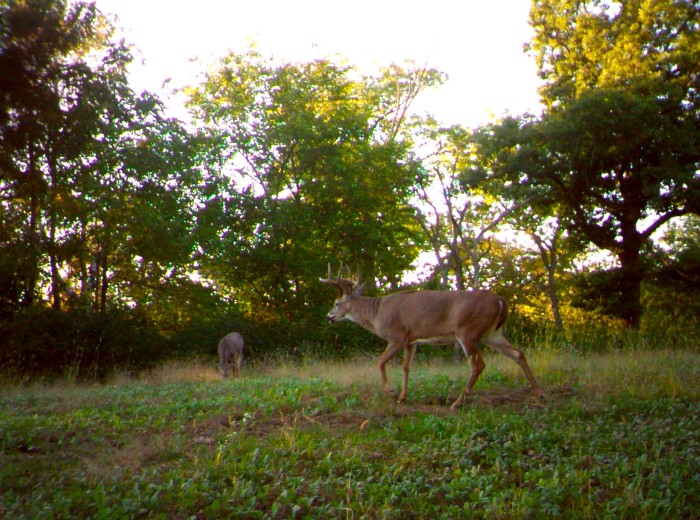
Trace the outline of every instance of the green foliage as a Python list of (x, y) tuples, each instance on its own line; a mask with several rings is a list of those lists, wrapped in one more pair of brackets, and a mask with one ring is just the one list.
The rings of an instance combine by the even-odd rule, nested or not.
[(531, 48), (536, 52), (541, 76), (546, 81), (541, 93), (547, 107), (542, 117), (514, 117), (481, 131), (482, 178), (504, 181), (512, 186), (535, 185), (542, 203), (564, 205), (570, 232), (614, 254), (620, 262), (619, 290), (625, 300), (617, 312), (630, 327), (638, 328), (641, 317), (641, 283), (643, 279), (643, 247), (657, 229), (673, 218), (697, 211), (698, 185), (698, 75), (700, 59), (700, 11), (696, 4), (682, 1), (644, 2), (581, 2), (569, 0), (553, 0), (533, 3), (531, 18), (535, 33)]
[(194, 244), (192, 236), (195, 189), (199, 183), (199, 171), (192, 166), (197, 147), (179, 121), (164, 118), (162, 101), (147, 92), (138, 95), (129, 88), (127, 68), (133, 57), (123, 42), (113, 42), (113, 28), (92, 3), (44, 0), (3, 4), (0, 56), (0, 202), (2, 254), (14, 257), (11, 271), (17, 283), (2, 286), (4, 304), (14, 309), (39, 304), (49, 298), (54, 309), (70, 306), (77, 300), (103, 313), (115, 299), (118, 305), (138, 303), (189, 267)]
[(541, 91), (548, 106), (570, 101), (593, 87), (613, 88), (625, 88), (631, 91), (648, 92), (661, 88), (671, 97), (688, 95), (692, 98), (698, 79), (694, 78), (698, 65), (699, 40), (698, 25), (700, 9), (696, 2), (681, 0), (645, 0), (637, 2), (622, 0), (607, 1), (597, 0), (583, 3), (577, 0), (547, 0), (533, 2), (529, 19), (536, 33), (528, 48), (535, 53), (540, 75), (546, 82)]
[(166, 340), (155, 331), (152, 326), (127, 311), (116, 309), (103, 313), (81, 310), (66, 312), (34, 307), (15, 313), (13, 321), (0, 323), (0, 334), (3, 338), (3, 347), (0, 351), (0, 364), (3, 368), (3, 377), (12, 377), (23, 380), (64, 378), (78, 380), (102, 380), (116, 372), (138, 372), (155, 366), (163, 361), (166, 351)]
[[(683, 324), (687, 324), (688, 330), (694, 330), (700, 310), (696, 295), (700, 286), (699, 282), (700, 278), (700, 237), (697, 230), (697, 217), (689, 216), (675, 226), (671, 226), (659, 246), (648, 254), (645, 269), (645, 281), (642, 286), (642, 301), (644, 312), (641, 328), (644, 334), (671, 330), (680, 331)], [(619, 269), (602, 269), (592, 272), (579, 274), (573, 278), (572, 305), (591, 312), (619, 318), (626, 314), (624, 287)]]
[[(669, 227), (653, 257), (654, 267), (651, 278), (655, 284), (672, 289), (674, 293), (685, 300), (688, 300), (700, 289), (700, 216), (690, 215), (682, 221)], [(675, 298), (668, 300), (667, 305), (674, 305)], [(673, 309), (667, 307), (671, 314), (677, 314)], [(688, 305), (685, 301), (682, 306)]]
[(700, 408), (694, 378), (699, 366), (697, 353), (662, 358), (667, 370), (658, 370), (658, 354), (577, 358), (553, 355), (534, 362), (550, 398), (545, 406), (535, 406), (511, 387), (518, 385), (510, 372), (487, 369), (473, 399), (458, 413), (449, 413), (441, 399), (465, 381), (445, 365), (416, 368), (411, 403), (399, 406), (378, 394), (377, 384), (339, 383), (346, 368), (325, 365), (323, 378), (271, 377), (259, 373), (234, 381), (148, 383), (139, 381), (107, 387), (49, 387), (5, 390), (0, 398), (0, 458), (0, 514), (11, 518), (140, 516), (229, 518), (233, 517), (320, 518), (352, 516), (374, 518), (463, 517), (496, 518), (551, 517), (692, 517), (699, 506)]
[[(4, 2), (0, 7), (0, 254), (0, 325), (9, 339), (2, 354), (8, 361), (2, 368), (21, 372), (17, 377), (50, 376), (100, 377), (115, 370), (140, 370), (163, 360), (163, 333), (171, 335), (184, 325), (178, 311), (188, 304), (192, 320), (196, 301), (206, 307), (216, 306), (216, 297), (202, 298), (203, 287), (190, 282), (194, 241), (194, 205), (201, 173), (193, 167), (198, 145), (179, 122), (163, 117), (163, 102), (147, 92), (138, 95), (128, 87), (127, 67), (133, 58), (124, 42), (113, 42), (113, 28), (92, 3), (35, 0), (27, 2)], [(49, 300), (53, 311), (45, 310)]]
[(627, 287), (623, 275), (619, 269), (601, 270), (576, 277), (574, 283), (576, 288), (573, 305), (592, 312), (599, 312), (605, 315), (623, 319), (630, 314), (629, 303), (626, 292)]
[(252, 51), (246, 55), (226, 55), (200, 86), (190, 89), (190, 104), (197, 124), (208, 140), (215, 190), (200, 210), (200, 226), (203, 238), (200, 259), (201, 271), (265, 321), (295, 322), (319, 315), (320, 293), (317, 278), (325, 273), (327, 264), (345, 262), (371, 280), (384, 279), (395, 285), (418, 253), (421, 239), (408, 198), (417, 169), (402, 130), (403, 115), (395, 107), (405, 105), (422, 89), (439, 80), (433, 71), (421, 71), (420, 81), (398, 67), (378, 77), (357, 79), (354, 69), (321, 60), (309, 63), (276, 65)]

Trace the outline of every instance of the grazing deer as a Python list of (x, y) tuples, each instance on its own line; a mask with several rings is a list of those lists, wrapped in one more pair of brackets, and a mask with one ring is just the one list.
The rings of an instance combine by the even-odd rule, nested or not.
[(396, 395), (389, 389), (385, 364), (402, 349), (404, 350), (403, 369), (403, 382), (398, 401), (402, 402), (406, 400), (409, 369), (418, 344), (452, 344), (456, 339), (471, 363), (471, 373), (465, 388), (450, 408), (457, 409), (462, 405), (486, 365), (478, 348), (478, 341), (482, 342), (514, 360), (522, 369), (536, 395), (542, 397), (543, 393), (536, 381), (523, 353), (505, 339), (503, 329), (507, 315), (507, 306), (504, 299), (489, 291), (405, 291), (382, 297), (369, 297), (361, 296), (365, 286), (357, 281), (342, 278), (332, 279), (330, 265), (327, 279), (319, 279), (322, 283), (335, 287), (339, 295), (327, 317), (330, 323), (347, 318), (389, 343), (378, 363), (384, 393)]
[(232, 371), (234, 377), (239, 377), (243, 356), (244, 342), (242, 336), (236, 332), (231, 332), (221, 339), (218, 345), (218, 352), (220, 361), (219, 365), (224, 378), (228, 377), (230, 371)]

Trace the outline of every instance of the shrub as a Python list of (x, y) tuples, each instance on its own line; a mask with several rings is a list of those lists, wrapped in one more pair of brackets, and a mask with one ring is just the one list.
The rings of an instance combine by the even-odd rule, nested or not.
[(4, 347), (0, 353), (0, 363), (7, 375), (18, 376), (25, 378), (44, 378), (69, 377), (77, 379), (103, 379), (109, 374), (116, 371), (137, 372), (157, 365), (166, 355), (166, 340), (150, 325), (128, 310), (112, 309), (104, 313), (95, 313), (83, 310), (59, 311), (48, 308), (34, 307), (17, 311), (11, 320), (0, 323), (0, 334), (4, 339)]

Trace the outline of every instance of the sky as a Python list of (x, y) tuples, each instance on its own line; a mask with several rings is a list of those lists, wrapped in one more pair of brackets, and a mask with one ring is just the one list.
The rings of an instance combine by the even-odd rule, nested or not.
[(246, 53), (253, 45), (263, 56), (284, 62), (304, 62), (320, 58), (341, 59), (365, 72), (375, 72), (381, 67), (410, 60), (445, 73), (450, 77), (445, 85), (420, 95), (413, 106), (415, 112), (432, 114), (442, 123), (473, 127), (490, 121), (507, 113), (516, 114), (539, 111), (537, 88), (539, 84), (534, 58), (523, 53), (523, 45), (530, 40), (532, 32), (528, 24), (529, 0), (355, 0), (349, 3), (326, 0), (202, 0), (184, 2), (173, 0), (95, 0), (102, 13), (116, 15), (115, 25), (122, 29), (122, 37), (136, 48), (135, 63), (131, 70), (132, 87), (163, 94), (172, 89), (197, 83), (197, 77), (219, 58), (231, 52)]

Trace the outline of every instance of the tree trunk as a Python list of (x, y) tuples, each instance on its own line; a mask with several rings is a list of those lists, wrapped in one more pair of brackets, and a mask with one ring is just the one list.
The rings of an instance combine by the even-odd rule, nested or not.
[(49, 236), (48, 247), (51, 275), (52, 306), (54, 310), (61, 311), (61, 303), (62, 281), (59, 269), (57, 238), (57, 201), (58, 185), (56, 159), (52, 149), (47, 153), (50, 181), (50, 187), (49, 202), (47, 206), (49, 225)]
[(100, 314), (106, 314), (107, 307), (108, 277), (108, 260), (109, 242), (109, 238), (106, 238), (103, 250), (101, 255), (100, 278), (100, 282), (99, 289), (100, 293), (99, 300), (99, 310)]
[(23, 291), (22, 304), (28, 306), (33, 305), (37, 291), (37, 287), (39, 280), (40, 246), (40, 235), (39, 231), (40, 221), (40, 200), (42, 189), (42, 184), (41, 173), (36, 167), (36, 155), (34, 149), (34, 145), (30, 143), (29, 147), (27, 173), (28, 179), (30, 204), (29, 227), (27, 231), (27, 254), (23, 260), (27, 264), (21, 269), (25, 274), (23, 277), (26, 284)]
[(620, 290), (620, 304), (619, 315), (627, 328), (638, 329), (640, 324), (642, 311), (641, 304), (641, 284), (643, 276), (640, 255), (642, 239), (636, 228), (636, 221), (631, 220), (622, 223), (622, 249), (619, 255), (621, 266), (619, 290)]
[(106, 314), (107, 300), (107, 295), (109, 283), (108, 272), (108, 265), (109, 237), (105, 237), (97, 240), (97, 250), (89, 269), (89, 285), (92, 292), (92, 307), (94, 312), (102, 314)]
[[(50, 255), (51, 279), (52, 303), (52, 308), (57, 311), (60, 311), (62, 306), (61, 294), (62, 290), (62, 281), (58, 266), (58, 261), (55, 253), (52, 248)], [(54, 235), (50, 238), (53, 246)], [(53, 229), (51, 234), (53, 235)]]
[(465, 290), (465, 284), (462, 259), (457, 245), (453, 244), (451, 248), (451, 253), (450, 258), (455, 275), (456, 283), (456, 290)]
[(550, 244), (546, 244), (544, 240), (534, 233), (530, 233), (531, 238), (535, 241), (540, 253), (540, 257), (546, 270), (547, 282), (546, 290), (550, 303), (553, 318), (557, 331), (562, 332), (564, 331), (563, 321), (561, 317), (557, 292), (556, 287), (556, 272), (558, 268), (558, 248), (557, 244), (561, 231), (561, 226), (558, 225)]
[(563, 332), (564, 328), (560, 312), (558, 297), (556, 290), (555, 279), (555, 275), (556, 265), (549, 265), (547, 268), (548, 292), (553, 318), (557, 331)]
[(456, 281), (456, 290), (465, 290), (465, 284), (463, 270), (463, 264), (459, 245), (460, 245), (458, 238), (460, 230), (459, 224), (453, 215), (450, 215), (451, 221), (451, 228), (452, 236), (450, 246), (450, 259), (455, 273)]
[(621, 267), (620, 294), (620, 316), (626, 328), (638, 329), (640, 324), (642, 311), (641, 304), (641, 292), (642, 272), (639, 257), (639, 250), (635, 251), (629, 251), (620, 255)]
[(33, 305), (38, 282), (40, 251), (38, 226), (39, 212), (39, 207), (38, 194), (33, 192), (30, 196), (30, 218), (28, 234), (28, 254), (26, 260), (26, 286), (24, 289), (23, 304), (29, 306)]
[(480, 285), (480, 261), (478, 248), (479, 246), (479, 239), (473, 239), (471, 243), (470, 252), (471, 261), (472, 267), (472, 279), (471, 288), (474, 290), (478, 290)]

